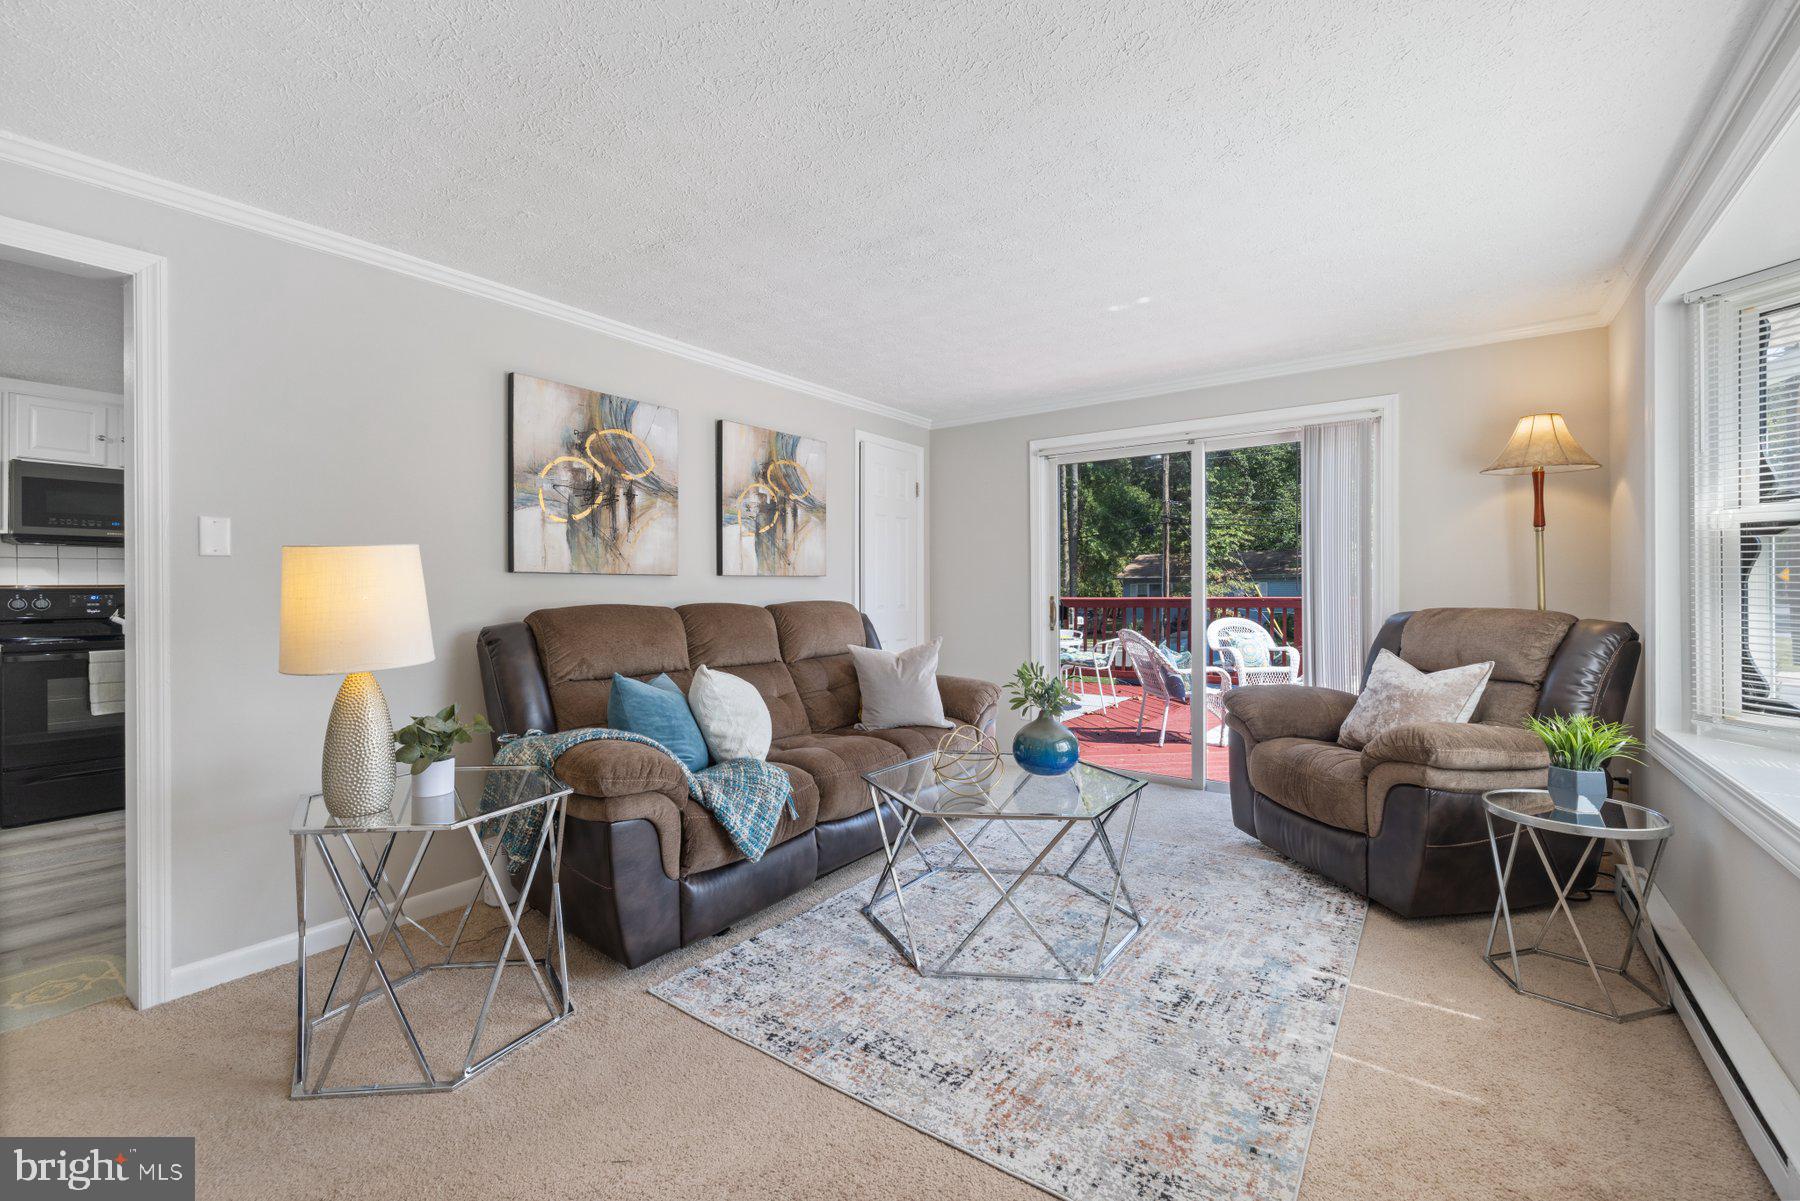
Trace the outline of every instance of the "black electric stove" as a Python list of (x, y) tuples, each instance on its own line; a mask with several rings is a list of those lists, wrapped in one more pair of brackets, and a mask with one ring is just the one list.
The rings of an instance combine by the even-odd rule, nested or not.
[(124, 591), (122, 587), (0, 588), (0, 827), (9, 828), (124, 808)]

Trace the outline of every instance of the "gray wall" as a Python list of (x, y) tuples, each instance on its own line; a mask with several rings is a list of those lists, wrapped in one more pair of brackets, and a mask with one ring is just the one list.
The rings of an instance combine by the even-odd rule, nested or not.
[[(1402, 608), (1438, 605), (1536, 605), (1530, 486), (1524, 479), (1479, 475), (1502, 447), (1520, 415), (1547, 410), (1562, 411), (1577, 439), (1603, 460), (1607, 446), (1607, 331), (1596, 329), (948, 429), (932, 431), (933, 612), (947, 670), (1002, 679), (1028, 654), (1027, 621), (1043, 611), (1028, 595), (1027, 443), (1040, 438), (1390, 394), (1400, 396), (1399, 602)], [(1555, 476), (1548, 485), (1550, 605), (1584, 616), (1609, 615), (1608, 469)]]
[(113, 393), (124, 391), (123, 359), (124, 282), (118, 279), (88, 278), (0, 259), (0, 376)]
[[(854, 432), (858, 427), (923, 444), (923, 431), (361, 264), (19, 167), (0, 165), (0, 213), (164, 255), (170, 260), (170, 400), (174, 783), (174, 963), (179, 966), (293, 931), (291, 853), (285, 830), (295, 799), (317, 786), (321, 737), (337, 681), (276, 674), (278, 553), (283, 543), (421, 543), (438, 660), (381, 676), (395, 715), (422, 712), (452, 701), (482, 707), (472, 641), (481, 625), (517, 618), (538, 607), (580, 603), (854, 599)], [(674, 578), (517, 575), (507, 573), (506, 375), (521, 371), (673, 406), (681, 412), (681, 568)], [(816, 579), (719, 579), (714, 573), (714, 425), (718, 417), (745, 419), (828, 440), (829, 575)], [(233, 556), (199, 558), (195, 518), (205, 513), (233, 518)], [(445, 857), (420, 884), (425, 889), (469, 874), (471, 861)]]

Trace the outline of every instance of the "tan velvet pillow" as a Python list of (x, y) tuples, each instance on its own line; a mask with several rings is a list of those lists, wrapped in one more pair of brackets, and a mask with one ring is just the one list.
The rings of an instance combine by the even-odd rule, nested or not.
[(1422, 722), (1466, 723), (1475, 711), (1495, 664), (1489, 661), (1426, 674), (1385, 649), (1380, 652), (1364, 688), (1339, 731), (1338, 743), (1351, 749), (1359, 749), (1389, 729)]

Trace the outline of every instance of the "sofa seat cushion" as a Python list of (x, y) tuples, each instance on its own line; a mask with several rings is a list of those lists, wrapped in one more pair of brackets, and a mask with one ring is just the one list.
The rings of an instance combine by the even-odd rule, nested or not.
[[(684, 795), (681, 808), (682, 826), (680, 869), (682, 878), (739, 861), (745, 858), (726, 830), (704, 806)], [(821, 793), (808, 772), (784, 763), (783, 767), (793, 786), (794, 807), (798, 817), (784, 811), (770, 845), (770, 850), (798, 836), (809, 834), (818, 819)]]
[(912, 725), (892, 727), (879, 730), (853, 732), (889, 741), (901, 750), (906, 759), (916, 758), (933, 752), (950, 731), (942, 727)]
[(1339, 829), (1366, 834), (1368, 830), (1366, 785), (1360, 753), (1332, 742), (1288, 737), (1257, 743), (1250, 753), (1247, 772), (1256, 791), (1283, 807)]
[(818, 821), (825, 822), (853, 816), (870, 808), (869, 785), (861, 778), (864, 773), (901, 762), (909, 757), (896, 742), (871, 733), (832, 732), (777, 740), (767, 757), (771, 763), (799, 768), (812, 778), (818, 789)]

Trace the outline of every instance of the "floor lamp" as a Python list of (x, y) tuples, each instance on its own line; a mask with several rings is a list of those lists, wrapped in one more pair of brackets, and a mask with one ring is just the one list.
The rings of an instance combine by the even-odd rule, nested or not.
[(1522, 417), (1499, 456), (1481, 473), (1493, 475), (1511, 475), (1530, 474), (1533, 482), (1537, 578), (1537, 609), (1546, 609), (1545, 565), (1545, 527), (1544, 482), (1546, 473), (1593, 469), (1601, 466), (1573, 438), (1561, 414), (1549, 413)]

